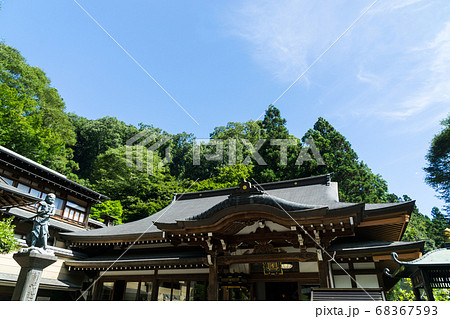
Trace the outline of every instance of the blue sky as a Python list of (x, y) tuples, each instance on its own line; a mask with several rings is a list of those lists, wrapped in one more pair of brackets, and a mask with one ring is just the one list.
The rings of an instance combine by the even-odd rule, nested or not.
[[(4, 0), (0, 12), (0, 39), (21, 51), (30, 64), (43, 68), (66, 102), (67, 110), (92, 119), (111, 115), (135, 125), (141, 122), (159, 127), (171, 133), (186, 131), (200, 138), (208, 137), (214, 128), (230, 122), (254, 120), (292, 84), (295, 79), (343, 33), (367, 7), (373, 4), (374, 0), (270, 1), (208, 1), (186, 0), (156, 1), (77, 0), (182, 107), (193, 117), (194, 121), (88, 17), (74, 0)], [(389, 190), (399, 195), (407, 194), (416, 201), (422, 213), (429, 214), (433, 206), (442, 207), (443, 203), (435, 197), (436, 193), (424, 183), (425, 156), (432, 138), (440, 129), (440, 121), (450, 113), (450, 1), (379, 0), (371, 8), (275, 105), (281, 110), (291, 134), (301, 137), (321, 115), (325, 118), (348, 139), (362, 160), (389, 182)]]

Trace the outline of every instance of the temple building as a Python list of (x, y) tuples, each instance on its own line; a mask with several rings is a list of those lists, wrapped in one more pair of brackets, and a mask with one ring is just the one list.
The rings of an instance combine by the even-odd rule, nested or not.
[[(175, 194), (171, 203), (156, 214), (140, 220), (116, 226), (107, 226), (89, 219), (89, 206), (108, 198), (67, 180), (54, 172), (10, 153), (4, 161), (4, 148), (1, 148), (0, 174), (10, 192), (22, 192), (17, 195), (17, 205), (38, 201), (41, 196), (30, 189), (36, 189), (42, 193), (54, 191), (60, 200), (59, 213), (52, 220), (54, 243), (52, 247), (59, 258), (57, 266), (51, 266), (53, 274), (44, 269), (41, 298), (76, 300), (243, 300), (385, 300), (385, 293), (400, 279), (384, 273), (385, 268), (394, 269), (399, 265), (390, 257), (393, 251), (400, 261), (411, 261), (421, 257), (424, 242), (400, 242), (407, 225), (415, 202), (376, 204), (339, 202), (337, 183), (331, 181), (330, 174), (279, 182), (259, 184), (242, 181), (239, 187), (209, 191)], [(8, 298), (8, 285), (14, 285), (12, 258), (1, 256), (0, 264), (0, 297)], [(11, 208), (1, 192), (2, 215), (13, 215), (21, 219), (31, 217), (33, 207)], [(32, 225), (28, 222), (17, 225), (18, 236), (23, 235)]]
[(84, 232), (65, 233), (61, 235), (74, 249), (90, 257), (66, 262), (69, 271), (84, 271), (94, 288), (90, 298), (97, 300), (308, 300), (323, 300), (329, 298), (382, 300), (385, 294), (397, 281), (383, 274), (384, 268), (396, 266), (389, 253), (396, 251), (400, 260), (411, 260), (420, 257), (424, 242), (400, 242), (415, 202), (388, 204), (339, 203), (337, 184), (330, 181), (330, 175), (255, 185), (245, 182), (235, 188), (175, 195), (172, 202), (160, 212), (141, 220), (121, 225)]

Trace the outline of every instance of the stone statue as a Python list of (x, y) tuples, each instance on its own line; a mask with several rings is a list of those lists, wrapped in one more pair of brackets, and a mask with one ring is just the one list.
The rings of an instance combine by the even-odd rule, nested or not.
[(52, 250), (47, 250), (47, 242), (49, 235), (49, 229), (48, 225), (51, 216), (55, 214), (56, 208), (54, 204), (56, 198), (55, 194), (50, 193), (46, 197), (44, 201), (39, 202), (37, 209), (37, 215), (25, 220), (34, 220), (33, 229), (26, 237), (28, 248), (23, 248), (13, 255), (14, 260), (21, 266), (21, 268), (11, 300), (35, 301), (37, 295), (42, 274), (44, 269), (57, 261), (57, 258)]
[(56, 208), (54, 204), (56, 197), (54, 194), (50, 193), (46, 197), (44, 201), (39, 202), (37, 209), (37, 214), (34, 218), (33, 230), (27, 237), (27, 243), (29, 247), (41, 248), (45, 251), (47, 248), (47, 241), (50, 235), (48, 226), (50, 217), (55, 214), (55, 210)]

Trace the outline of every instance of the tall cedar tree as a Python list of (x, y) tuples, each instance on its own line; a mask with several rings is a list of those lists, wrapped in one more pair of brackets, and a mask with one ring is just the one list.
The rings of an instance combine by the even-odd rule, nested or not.
[(310, 176), (328, 173), (333, 173), (332, 180), (339, 183), (339, 195), (341, 201), (374, 203), (375, 202), (387, 202), (396, 197), (388, 193), (387, 183), (379, 174), (374, 174), (366, 164), (359, 160), (358, 156), (344, 136), (334, 129), (332, 125), (323, 118), (319, 118), (312, 129), (308, 130), (301, 140), (304, 142), (308, 139), (312, 139), (317, 147), (326, 165), (318, 165), (311, 152), (312, 161), (304, 162), (301, 168), (301, 175), (305, 177)]
[[(260, 148), (259, 153), (267, 165), (259, 165), (255, 162), (254, 173), (256, 182), (269, 182), (295, 178), (298, 177), (298, 168), (295, 164), (296, 159), (295, 155), (299, 153), (300, 148), (300, 140), (290, 135), (286, 125), (286, 120), (282, 118), (279, 109), (272, 105), (270, 105), (265, 113), (264, 119), (258, 123), (261, 128), (261, 137), (267, 141)], [(286, 148), (286, 158), (283, 159), (281, 149)]]

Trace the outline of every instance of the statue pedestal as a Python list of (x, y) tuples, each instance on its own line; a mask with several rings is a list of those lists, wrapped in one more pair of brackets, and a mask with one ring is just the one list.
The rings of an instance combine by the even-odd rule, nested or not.
[(13, 257), (21, 267), (21, 269), (12, 298), (12, 300), (30, 301), (34, 301), (36, 298), (43, 269), (57, 261), (57, 257), (50, 254), (43, 253), (38, 249), (24, 249), (13, 255)]

